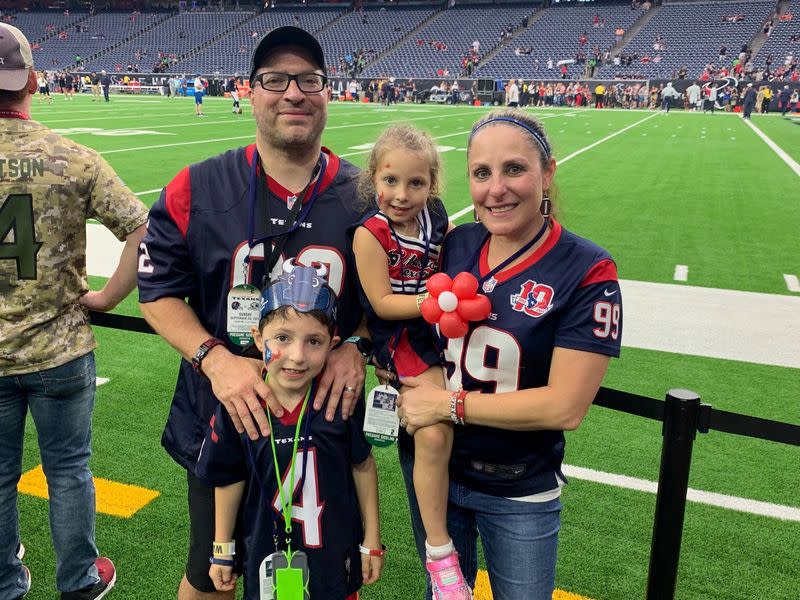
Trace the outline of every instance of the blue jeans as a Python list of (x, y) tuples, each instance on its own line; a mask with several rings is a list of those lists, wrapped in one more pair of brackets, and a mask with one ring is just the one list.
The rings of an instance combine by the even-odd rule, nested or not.
[[(478, 564), (477, 538), (481, 538), (494, 600), (551, 600), (554, 587), (561, 505), (560, 499), (539, 503), (528, 503), (490, 495), (469, 489), (450, 481), (447, 522), (449, 533), (458, 552), (462, 571), (470, 586), (474, 588)], [(423, 561), (425, 534), (416, 504), (411, 476), (413, 469), (413, 454), (401, 448), (400, 461), (411, 508), (412, 524), (418, 551)], [(430, 586), (425, 597), (430, 600)]]
[(23, 572), (16, 551), (20, 540), (17, 504), (17, 486), (22, 470), (23, 443), (26, 415), (29, 408), (36, 427), (43, 468), (47, 481), (49, 496), (49, 520), (56, 557), (56, 583), (59, 591), (74, 591), (94, 584), (99, 580), (94, 562), (98, 555), (95, 543), (95, 490), (90, 470), (92, 413), (95, 399), (95, 355), (91, 353), (55, 368), (25, 374), (0, 377), (0, 599), (15, 598), (22, 593)]

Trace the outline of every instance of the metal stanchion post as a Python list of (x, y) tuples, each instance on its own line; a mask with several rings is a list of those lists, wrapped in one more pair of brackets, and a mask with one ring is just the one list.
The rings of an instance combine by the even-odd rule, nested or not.
[(647, 587), (646, 600), (673, 600), (677, 581), (677, 576), (693, 443), (697, 430), (700, 402), (700, 397), (693, 391), (682, 389), (672, 389), (667, 393), (663, 426), (663, 443)]

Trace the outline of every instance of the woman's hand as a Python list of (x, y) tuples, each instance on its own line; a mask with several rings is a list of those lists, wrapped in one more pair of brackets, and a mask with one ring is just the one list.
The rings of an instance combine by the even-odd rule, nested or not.
[(397, 404), (401, 426), (405, 426), (408, 433), (412, 435), (417, 429), (437, 423), (450, 421), (450, 392), (427, 381), (414, 377), (401, 378), (401, 383), (404, 392), (398, 397)]

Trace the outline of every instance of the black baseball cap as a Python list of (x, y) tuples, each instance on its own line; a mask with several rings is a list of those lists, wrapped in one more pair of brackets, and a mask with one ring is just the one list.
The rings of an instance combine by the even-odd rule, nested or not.
[(274, 29), (265, 35), (259, 42), (252, 56), (250, 72), (250, 80), (252, 81), (254, 75), (268, 53), (274, 49), (284, 46), (298, 46), (307, 50), (319, 68), (326, 74), (324, 54), (322, 49), (315, 37), (305, 30), (292, 26), (285, 26)]

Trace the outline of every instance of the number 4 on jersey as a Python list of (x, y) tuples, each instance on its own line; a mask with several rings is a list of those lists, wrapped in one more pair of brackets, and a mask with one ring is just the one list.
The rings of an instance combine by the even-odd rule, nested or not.
[[(17, 278), (24, 280), (35, 280), (37, 276), (37, 265), (36, 258), (42, 243), (35, 240), (36, 235), (34, 221), (32, 195), (28, 194), (13, 194), (6, 197), (0, 208), (0, 260), (16, 260)], [(13, 242), (9, 241), (13, 229)]]
[[(291, 515), (292, 521), (299, 522), (303, 528), (303, 543), (306, 548), (318, 548), (322, 546), (321, 533), (322, 513), (324, 509), (325, 503), (320, 501), (317, 477), (317, 457), (315, 448), (309, 448), (306, 463), (306, 472), (302, 491), (298, 498), (296, 494), (302, 475), (302, 470), (304, 452), (299, 451), (296, 457), (294, 482), (290, 483), (289, 476), (290, 470), (287, 466), (282, 482), (285, 497), (294, 494), (295, 500), (291, 509)], [(276, 492), (273, 502), (273, 507), (280, 515), (282, 510), (280, 494)]]

